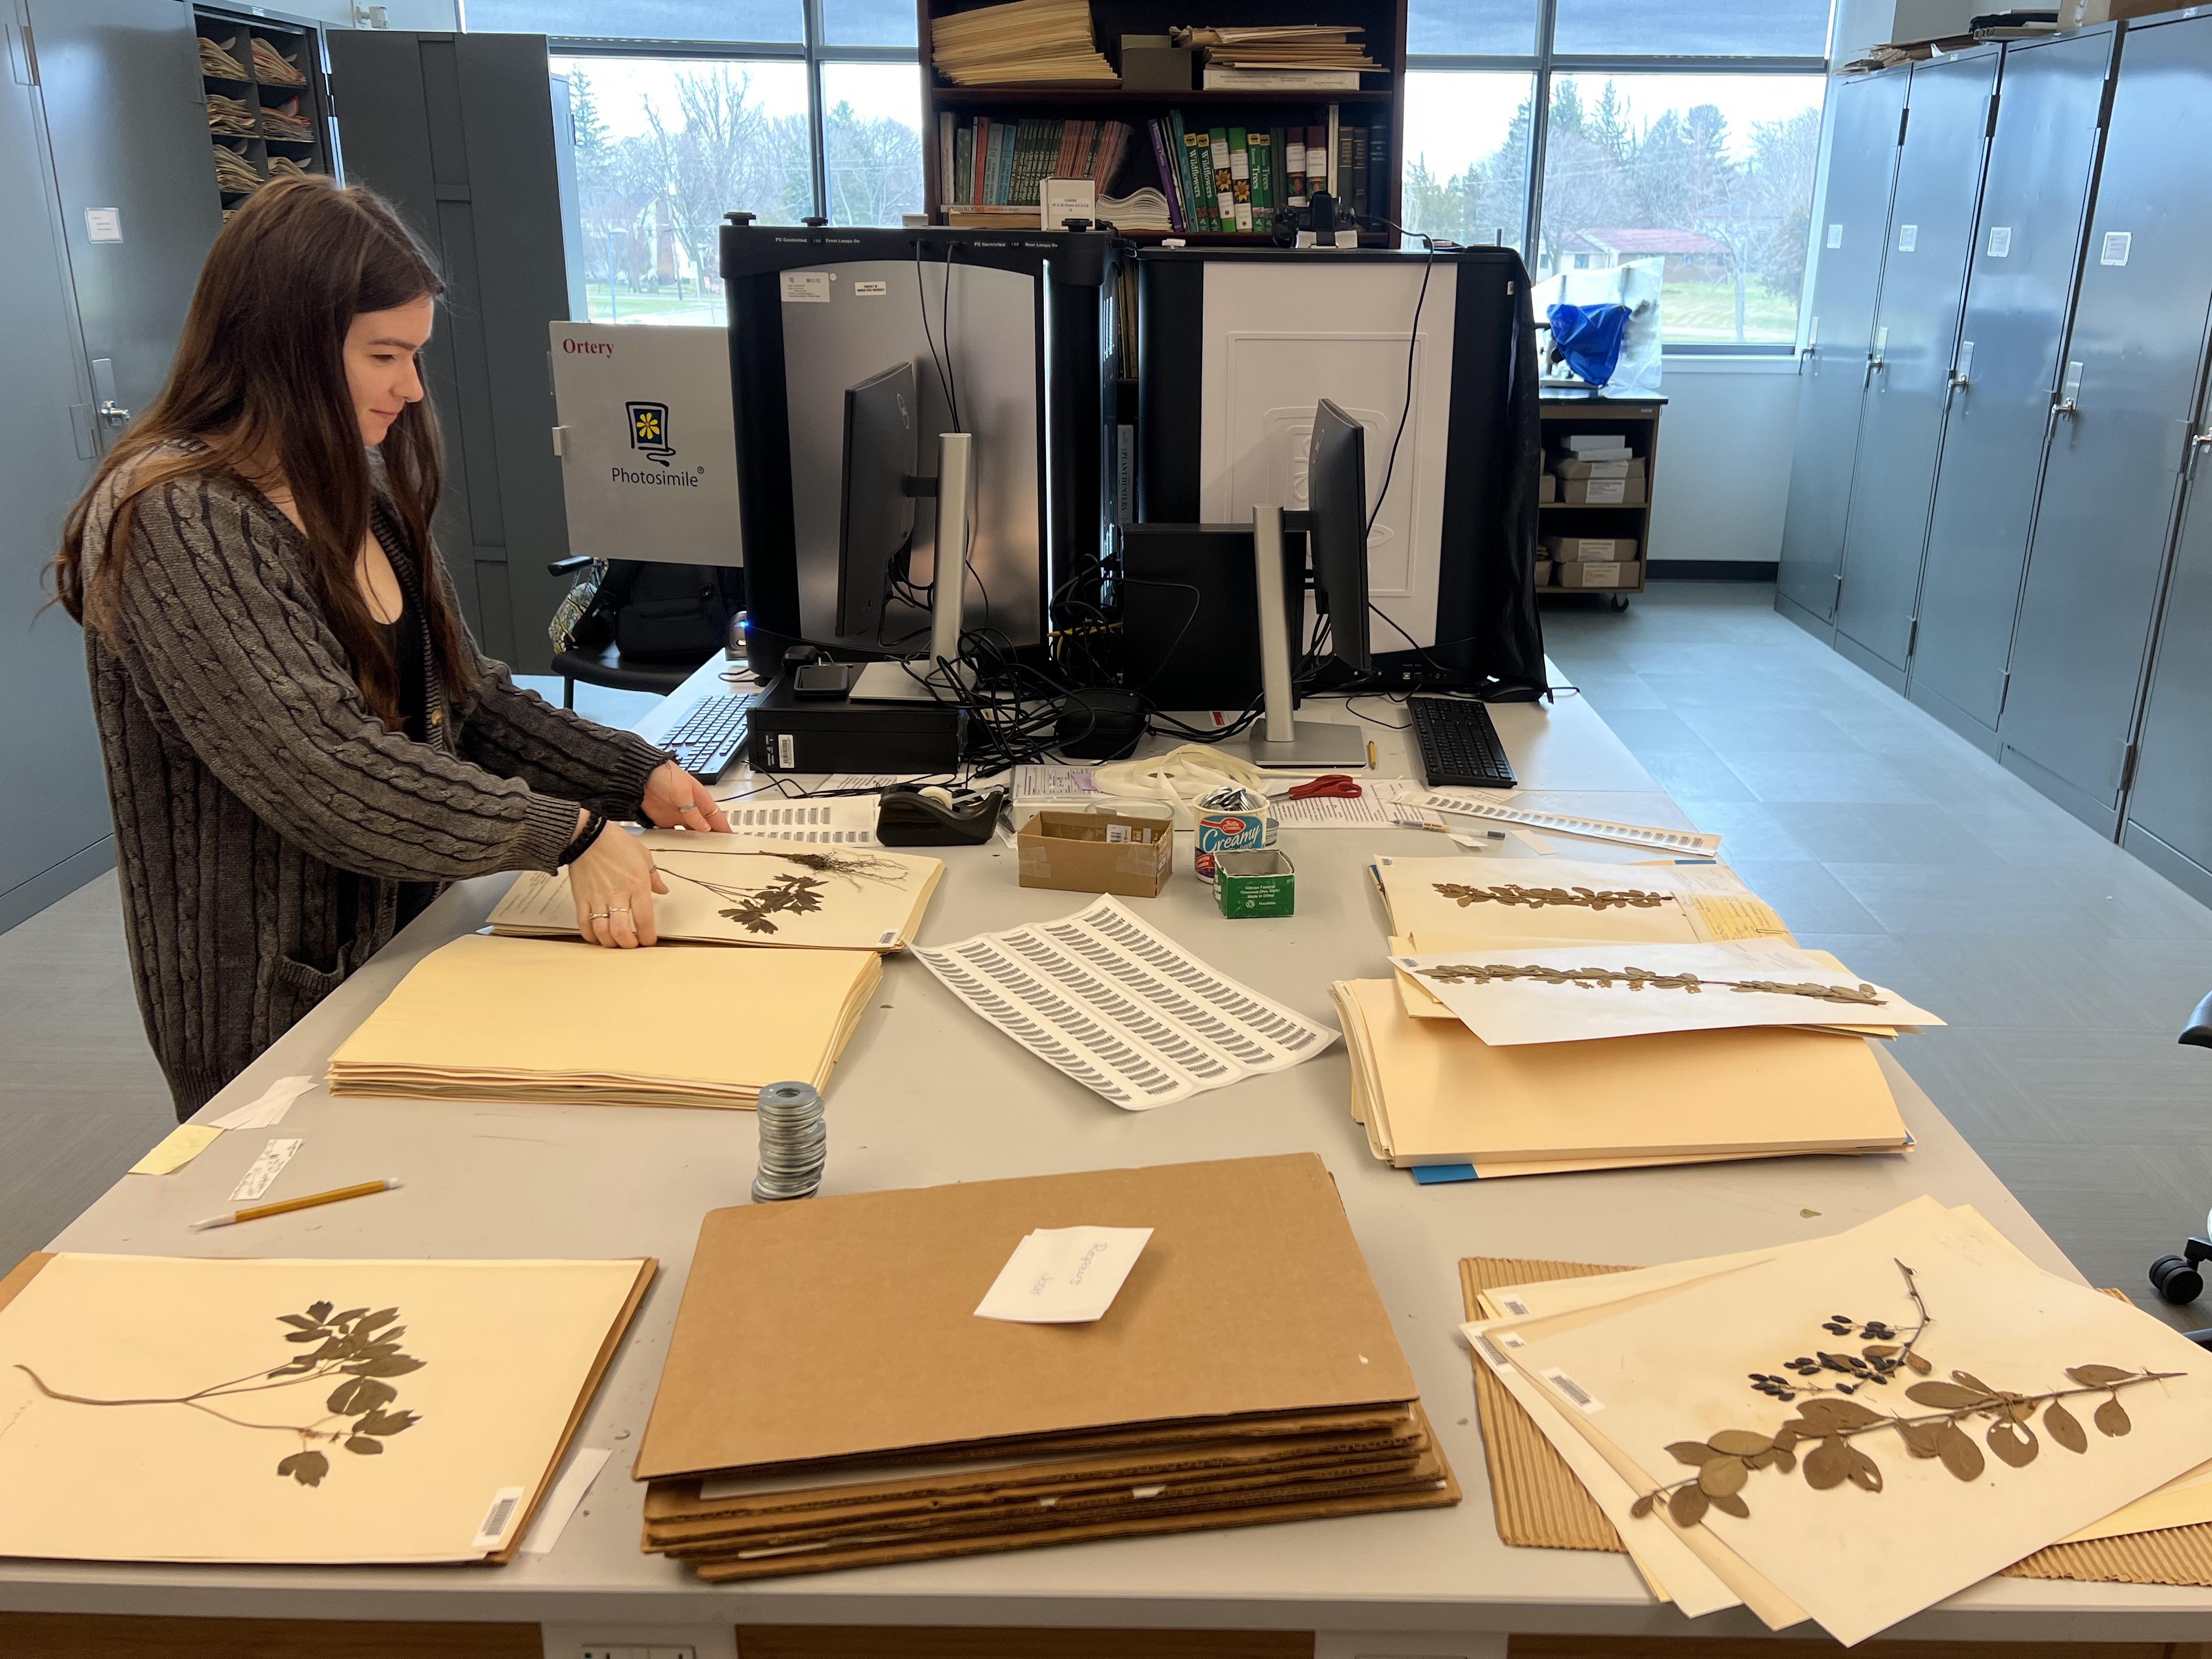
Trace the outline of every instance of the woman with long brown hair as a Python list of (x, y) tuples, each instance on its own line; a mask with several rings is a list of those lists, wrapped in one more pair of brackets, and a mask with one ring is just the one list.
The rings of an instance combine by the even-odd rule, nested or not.
[(181, 1118), (189, 1115), (385, 943), (448, 881), (501, 871), (569, 867), (581, 932), (597, 945), (653, 945), (652, 893), (666, 890), (639, 842), (609, 820), (727, 830), (712, 795), (653, 745), (548, 706), (477, 650), (429, 535), (441, 479), (438, 431), (416, 368), (443, 287), (429, 260), (391, 209), (370, 193), (314, 179), (269, 183), (225, 225), (202, 272), (167, 386), (109, 453), (67, 520), (54, 569), (60, 602), (83, 625), (116, 830), (127, 934), (143, 1014)]

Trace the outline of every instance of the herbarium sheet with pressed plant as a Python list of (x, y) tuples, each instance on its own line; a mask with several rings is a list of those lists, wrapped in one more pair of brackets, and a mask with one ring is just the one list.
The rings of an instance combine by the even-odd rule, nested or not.
[[(1809, 1616), (1844, 1643), (1857, 1642), (2126, 1506), (2212, 1459), (2212, 1358), (2153, 1316), (2033, 1264), (1978, 1217), (1923, 1198), (1858, 1228), (1650, 1288), (1553, 1314), (1489, 1323), (1489, 1351), (1554, 1407), (1547, 1434), (1576, 1434), (1602, 1455), (1635, 1495), (1618, 1524), (1632, 1551), (1664, 1528), (1771, 1625)], [(1605, 1279), (1575, 1281), (1588, 1298), (1605, 1296)]]
[(1392, 957), (1395, 969), (1417, 980), (1486, 1043), (1498, 1046), (1589, 1040), (1658, 1032), (1793, 1025), (1863, 1030), (1939, 1026), (1945, 1022), (1893, 991), (1865, 981), (1823, 955), (1765, 941), (1685, 945), (1626, 945), (1594, 941), (1583, 945), (1498, 942), (1479, 950)]
[(1698, 944), (1753, 938), (1794, 943), (1780, 918), (1728, 866), (1589, 862), (1561, 859), (1509, 862), (1463, 857), (1411, 859), (1385, 855), (1372, 862), (1395, 933), (1441, 941), (1423, 948), (1444, 951), (1485, 946), (1496, 940), (1601, 940), (1619, 943)]
[[(862, 846), (811, 846), (787, 842), (680, 831), (647, 831), (640, 837), (656, 864), (662, 889), (654, 900), (653, 921), (659, 938), (701, 942), (889, 951), (908, 944), (944, 871), (941, 860)], [(495, 933), (526, 936), (575, 935), (575, 908), (566, 872), (522, 873), (488, 919)]]
[(333, 1261), (183, 1259), (60, 1254), (49, 1260), (0, 1312), (0, 1555), (106, 1560), (301, 1563), (455, 1562), (481, 1559), (512, 1544), (540, 1487), (550, 1480), (569, 1419), (647, 1267), (642, 1261)]

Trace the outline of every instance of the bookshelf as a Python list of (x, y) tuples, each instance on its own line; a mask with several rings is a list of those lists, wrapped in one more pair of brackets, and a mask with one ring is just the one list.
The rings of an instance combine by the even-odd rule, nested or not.
[[(1371, 176), (1383, 199), (1368, 201), (1368, 214), (1401, 223), (1407, 0), (1090, 0), (1093, 35), (1100, 52), (1119, 70), (1122, 35), (1166, 35), (1171, 27), (1322, 23), (1357, 27), (1366, 53), (1383, 70), (1362, 76), (1358, 90), (1298, 92), (1138, 89), (1097, 82), (957, 86), (946, 82), (932, 61), (932, 23), (936, 19), (979, 9), (990, 0), (917, 0), (922, 91), (925, 208), (931, 222), (943, 225), (952, 195), (941, 162), (940, 115), (963, 127), (981, 116), (994, 124), (1026, 119), (1121, 120), (1134, 128), (1124, 156), (1101, 195), (1123, 196), (1139, 187), (1164, 188), (1146, 124), (1176, 109), (1203, 112), (1206, 127), (1238, 125), (1255, 130), (1326, 125), (1332, 104), (1344, 123), (1369, 126), (1387, 135), (1387, 165)], [(1173, 234), (1192, 246), (1266, 246), (1273, 240), (1269, 229), (1248, 232), (1122, 232), (1133, 243), (1155, 243)], [(1363, 246), (1389, 246), (1397, 240), (1389, 232), (1362, 231)]]

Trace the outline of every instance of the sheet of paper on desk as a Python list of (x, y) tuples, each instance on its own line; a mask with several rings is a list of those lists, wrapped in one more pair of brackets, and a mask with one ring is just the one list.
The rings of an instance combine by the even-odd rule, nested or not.
[(874, 793), (725, 803), (724, 809), (733, 832), (744, 836), (823, 844), (878, 845), (876, 830), (878, 802)]
[(1103, 898), (1087, 910), (1048, 923), (981, 935), (945, 947), (913, 953), (972, 1011), (1044, 1060), (1126, 1110), (1144, 1110), (1301, 1062), (1325, 1050), (1338, 1035), (1218, 973), (1147, 927), (1117, 902)]
[(1104, 1316), (1151, 1237), (1150, 1227), (1075, 1226), (1031, 1231), (1019, 1243), (974, 1312), (977, 1317), (1025, 1323), (1087, 1323)]
[(1719, 834), (1628, 823), (1565, 813), (1543, 811), (1507, 804), (1479, 794), (1433, 791), (1412, 796), (1413, 802), (1451, 815), (1470, 817), (1549, 832), (1650, 848), (1660, 851), (1713, 855), (1723, 841)]
[(1622, 944), (1595, 940), (1576, 945), (1498, 943), (1482, 951), (1394, 957), (1394, 965), (1415, 977), (1486, 1042), (1497, 1046), (1589, 1040), (1647, 1033), (1758, 1026), (1925, 1027), (1945, 1023), (1894, 992), (1865, 982), (1814, 953), (1770, 943)]
[(128, 1170), (130, 1174), (159, 1176), (171, 1174), (190, 1163), (224, 1133), (222, 1127), (215, 1125), (181, 1124), (176, 1127)]

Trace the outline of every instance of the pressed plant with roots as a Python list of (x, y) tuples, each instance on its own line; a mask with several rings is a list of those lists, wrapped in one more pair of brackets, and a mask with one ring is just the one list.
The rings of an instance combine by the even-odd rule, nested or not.
[(1832, 1002), (1875, 1006), (1887, 1000), (1876, 987), (1863, 982), (1854, 987), (1757, 980), (1708, 980), (1692, 973), (1663, 974), (1631, 965), (1616, 969), (1601, 967), (1565, 969), (1535, 964), (1444, 963), (1414, 970), (1419, 976), (1449, 984), (1524, 981), (1586, 989), (1673, 990), (1697, 995), (1710, 988), (1799, 996)]
[[(58, 1391), (27, 1365), (17, 1364), (43, 1396), (57, 1401), (91, 1407), (179, 1407), (204, 1413), (240, 1429), (297, 1437), (299, 1449), (280, 1460), (275, 1473), (307, 1487), (319, 1486), (331, 1468), (323, 1446), (339, 1447), (356, 1455), (380, 1455), (387, 1441), (422, 1420), (413, 1411), (393, 1409), (398, 1393), (392, 1380), (422, 1369), (427, 1362), (403, 1352), (398, 1308), (372, 1311), (365, 1306), (334, 1313), (332, 1302), (319, 1300), (301, 1313), (276, 1316), (289, 1344), (319, 1346), (270, 1370), (259, 1370), (179, 1396), (110, 1399)], [(256, 1422), (217, 1408), (214, 1403), (318, 1385), (338, 1378), (325, 1401), (325, 1413), (305, 1422)]]
[(753, 933), (772, 934), (778, 931), (775, 920), (777, 915), (813, 914), (822, 910), (829, 878), (841, 878), (856, 886), (864, 881), (894, 885), (902, 878), (905, 869), (895, 861), (868, 854), (847, 852), (782, 852), (762, 850), (714, 855), (768, 858), (799, 866), (806, 874), (783, 872), (764, 885), (755, 887), (714, 881), (657, 864), (662, 875), (702, 888), (730, 905), (718, 913)]

